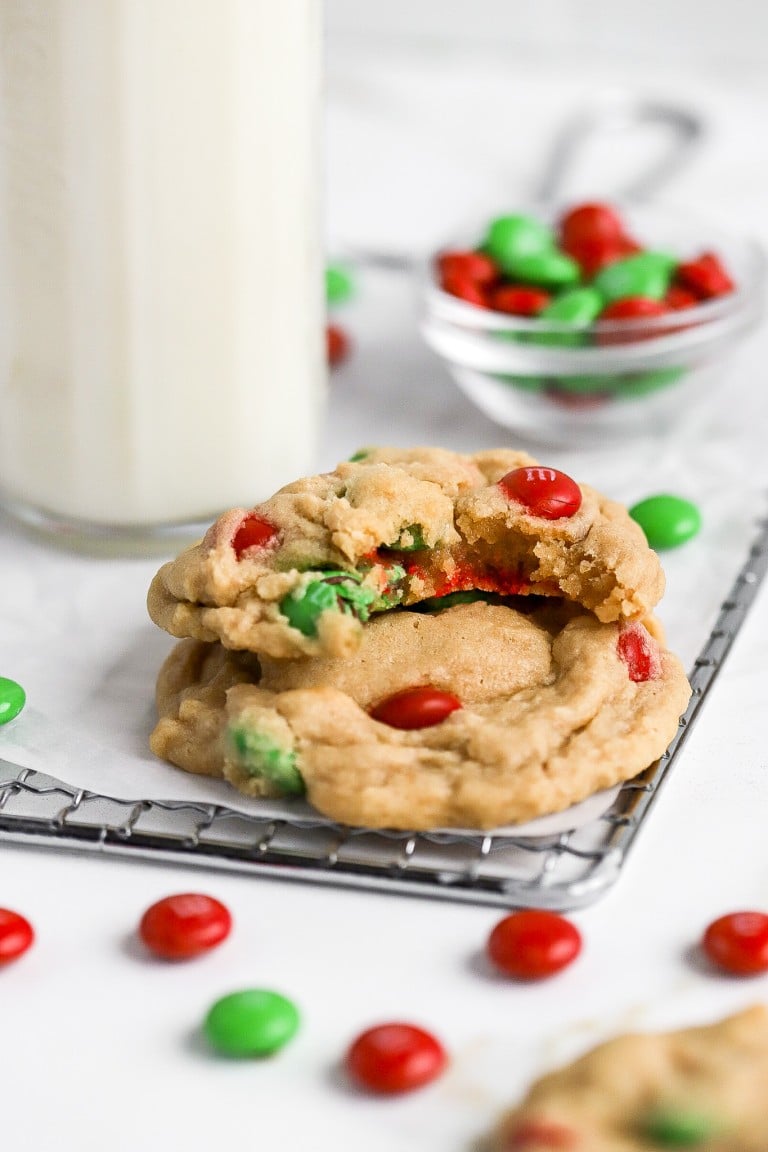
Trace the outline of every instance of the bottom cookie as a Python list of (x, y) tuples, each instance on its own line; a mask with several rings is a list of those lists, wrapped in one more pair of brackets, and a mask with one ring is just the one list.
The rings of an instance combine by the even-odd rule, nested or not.
[[(352, 826), (414, 830), (455, 827), (485, 829), (524, 822), (563, 809), (641, 772), (665, 751), (691, 693), (681, 664), (641, 625), (604, 624), (567, 606), (526, 604), (526, 610), (484, 601), (454, 605), (437, 612), (398, 611), (369, 622), (358, 652), (349, 658), (278, 662), (187, 639), (175, 648), (161, 670), (156, 694), (160, 719), (150, 740), (154, 753), (189, 771), (223, 777), (248, 796), (302, 796), (326, 817)], [(422, 727), (400, 727), (387, 705), (397, 693), (427, 686), (452, 699), (452, 711)]]
[(666, 1148), (685, 1148), (708, 1152), (765, 1152), (768, 1147), (768, 1008), (758, 1005), (715, 1024), (662, 1034), (624, 1035), (604, 1043), (566, 1067), (545, 1076), (532, 1087), (522, 1104), (502, 1119), (488, 1152), (652, 1152)]

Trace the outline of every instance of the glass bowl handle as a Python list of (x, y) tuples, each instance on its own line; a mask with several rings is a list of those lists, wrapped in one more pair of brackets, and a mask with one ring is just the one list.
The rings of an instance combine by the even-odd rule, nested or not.
[[(667, 140), (655, 160), (617, 192), (609, 193), (609, 197), (624, 200), (640, 200), (648, 198), (690, 159), (691, 152), (700, 141), (705, 131), (703, 120), (689, 109), (652, 99), (645, 99), (621, 93), (609, 93), (565, 120), (555, 135), (548, 157), (534, 190), (536, 201), (550, 202), (566, 198), (566, 185), (579, 156), (587, 144), (607, 128), (613, 130), (624, 127), (628, 131), (652, 125), (666, 129)], [(601, 199), (608, 195), (602, 191)]]

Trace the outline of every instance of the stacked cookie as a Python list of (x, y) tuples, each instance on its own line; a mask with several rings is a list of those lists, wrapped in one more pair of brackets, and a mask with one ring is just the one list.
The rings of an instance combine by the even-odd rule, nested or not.
[(690, 695), (684, 669), (664, 647), (652, 611), (663, 591), (663, 575), (656, 555), (623, 507), (522, 453), (501, 450), (462, 455), (437, 449), (370, 449), (328, 473), (296, 481), (253, 510), (231, 510), (216, 521), (202, 541), (157, 572), (147, 603), (154, 622), (182, 640), (162, 667), (157, 686), (159, 721), (150, 739), (154, 753), (187, 771), (222, 777), (248, 796), (305, 796), (320, 813), (348, 825), (416, 830), (453, 827), (484, 829), (522, 822), (569, 806), (646, 769), (667, 747)]

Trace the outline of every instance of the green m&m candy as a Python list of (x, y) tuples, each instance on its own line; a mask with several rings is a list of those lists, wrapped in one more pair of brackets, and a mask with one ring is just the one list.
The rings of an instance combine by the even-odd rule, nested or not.
[(620, 378), (620, 386), (617, 397), (630, 399), (642, 397), (664, 389), (682, 380), (686, 374), (686, 369), (681, 367), (669, 367), (671, 368), (657, 369), (643, 373), (627, 374)]
[(339, 611), (338, 597), (333, 587), (321, 581), (317, 580), (288, 594), (280, 603), (280, 610), (287, 618), (292, 626), (307, 636), (317, 636), (317, 626), (319, 618), (324, 611)]
[(0, 725), (6, 724), (15, 718), (22, 710), (26, 701), (26, 695), (23, 688), (16, 681), (0, 676)]
[(576, 395), (584, 395), (603, 394), (615, 392), (617, 385), (617, 376), (603, 375), (584, 375), (558, 376), (554, 382), (559, 391)]
[(498, 217), (489, 224), (482, 248), (505, 272), (510, 272), (510, 266), (512, 261), (550, 251), (555, 248), (555, 237), (551, 229), (544, 223), (532, 216), (518, 214)]
[(426, 543), (421, 525), (417, 524), (409, 524), (401, 530), (396, 540), (387, 546), (389, 549), (406, 552), (426, 550), (428, 546)]
[(601, 296), (594, 288), (584, 287), (570, 290), (561, 294), (538, 314), (538, 319), (554, 321), (580, 328), (586, 327), (592, 323), (602, 309), (603, 303)]
[(340, 265), (328, 264), (325, 270), (325, 282), (326, 300), (329, 305), (335, 305), (343, 303), (350, 299), (354, 294), (354, 282), (352, 276), (348, 270)]
[(660, 494), (644, 499), (629, 509), (629, 514), (641, 527), (651, 548), (658, 550), (670, 549), (682, 544), (697, 534), (701, 526), (701, 514), (696, 505), (680, 497), (668, 494)]
[(283, 747), (268, 734), (246, 724), (233, 726), (229, 731), (229, 738), (238, 763), (249, 776), (266, 780), (284, 796), (303, 796), (306, 790), (304, 781), (297, 765), (297, 754), (291, 749)]
[(642, 1135), (661, 1148), (696, 1148), (720, 1131), (711, 1118), (702, 1113), (668, 1108), (663, 1108), (655, 1111), (647, 1117), (641, 1126)]
[(262, 989), (249, 989), (229, 994), (215, 1002), (206, 1016), (203, 1027), (207, 1039), (216, 1050), (228, 1056), (242, 1057), (271, 1055), (290, 1041), (298, 1030), (300, 1019), (298, 1009), (290, 1000), (276, 992)]
[(582, 330), (590, 326), (602, 309), (604, 303), (599, 293), (593, 287), (582, 287), (563, 292), (540, 312), (537, 319), (573, 327), (574, 332), (543, 332), (534, 334), (536, 342), (551, 345), (575, 345), (583, 342)]
[(288, 619), (291, 625), (305, 635), (312, 637), (317, 635), (319, 618), (325, 611), (336, 611), (354, 615), (363, 623), (367, 622), (371, 605), (378, 597), (374, 590), (361, 584), (362, 577), (358, 573), (333, 570), (295, 589), (280, 601), (280, 610)]
[(567, 287), (578, 283), (581, 276), (580, 264), (564, 253), (554, 248), (537, 253), (511, 257), (503, 267), (506, 274), (518, 280), (552, 288)]
[(522, 376), (505, 373), (496, 373), (492, 376), (495, 380), (524, 392), (541, 392), (547, 387), (547, 378), (540, 376)]
[(665, 296), (677, 262), (674, 257), (666, 253), (655, 251), (645, 251), (614, 262), (601, 270), (592, 283), (607, 303), (628, 297), (642, 297), (659, 300)]

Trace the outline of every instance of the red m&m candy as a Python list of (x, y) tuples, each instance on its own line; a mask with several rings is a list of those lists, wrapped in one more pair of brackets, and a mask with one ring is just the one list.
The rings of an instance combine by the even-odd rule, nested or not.
[(607, 266), (640, 250), (640, 246), (630, 237), (625, 234), (623, 221), (614, 208), (604, 203), (588, 203), (573, 208), (562, 217), (560, 224), (560, 233), (563, 249), (577, 261), (585, 278), (590, 279)]
[(768, 914), (752, 911), (740, 911), (722, 916), (707, 927), (702, 940), (703, 951), (712, 963), (724, 971), (736, 975), (753, 975), (768, 972)]
[(347, 1070), (353, 1079), (366, 1088), (380, 1094), (397, 1094), (410, 1091), (423, 1086), (436, 1078), (447, 1065), (447, 1055), (440, 1041), (430, 1033), (412, 1024), (393, 1022), (372, 1027), (357, 1037), (348, 1050), (345, 1061)]
[(189, 959), (205, 953), (220, 944), (230, 934), (232, 923), (231, 916), (227, 908), (217, 900), (204, 894), (185, 893), (169, 896), (152, 905), (143, 915), (139, 927), (139, 934), (144, 944), (156, 955), (165, 959)]
[(532, 515), (551, 520), (573, 516), (581, 506), (582, 496), (579, 486), (569, 476), (557, 470), (538, 466), (529, 466), (512, 470), (499, 480), (498, 485), (507, 498), (523, 505)]
[(564, 244), (564, 249), (571, 257), (577, 261), (585, 278), (590, 280), (603, 268), (625, 257), (638, 253), (642, 249), (636, 242), (626, 237), (600, 239), (599, 238)]
[(695, 294), (689, 290), (673, 283), (669, 288), (662, 302), (667, 309), (675, 311), (684, 309), (695, 306), (700, 302)]
[(488, 297), (484, 285), (464, 274), (457, 272), (446, 273), (442, 278), (442, 288), (450, 294), (467, 302), (483, 308), (488, 307)]
[(569, 210), (562, 218), (560, 224), (561, 242), (566, 246), (578, 245), (586, 242), (607, 241), (616, 242), (624, 238), (624, 225), (620, 216), (610, 205), (600, 202), (580, 204)]
[(375, 706), (370, 713), (373, 718), (392, 727), (404, 730), (414, 730), (433, 726), (442, 722), (454, 711), (462, 707), (461, 702), (455, 695), (426, 685), (403, 690), (388, 697)]
[(443, 253), (438, 257), (438, 268), (442, 279), (457, 277), (468, 280), (480, 285), (491, 285), (499, 279), (499, 270), (493, 259), (481, 252), (468, 250), (466, 251), (451, 251)]
[(705, 252), (695, 260), (678, 265), (675, 277), (678, 283), (696, 293), (700, 298), (707, 299), (732, 292), (736, 286), (715, 253)]
[(567, 966), (581, 953), (582, 941), (578, 929), (568, 920), (554, 913), (543, 910), (524, 910), (507, 916), (496, 925), (488, 938), (487, 951), (493, 963), (504, 973), (519, 979), (535, 980), (552, 976)]
[(612, 397), (608, 391), (596, 392), (570, 392), (556, 385), (551, 385), (546, 388), (545, 393), (554, 404), (563, 409), (580, 412), (598, 409), (610, 403)]
[(278, 529), (267, 519), (252, 512), (242, 520), (233, 537), (232, 546), (239, 560), (248, 549), (270, 545), (277, 541), (279, 534)]
[(644, 682), (661, 676), (661, 659), (658, 646), (646, 629), (640, 624), (631, 624), (620, 631), (617, 643), (618, 656), (627, 664), (629, 678), (634, 682)]
[(351, 343), (345, 331), (337, 325), (328, 324), (326, 328), (326, 353), (329, 366), (335, 367), (346, 359), (351, 349)]
[[(662, 301), (642, 296), (631, 296), (612, 301), (606, 306), (598, 317), (598, 321), (609, 321), (651, 319), (667, 314), (667, 308)], [(653, 328), (645, 329), (639, 325), (633, 324), (631, 328), (622, 331), (613, 329), (603, 330), (598, 326), (596, 340), (599, 345), (610, 345), (651, 338), (655, 335)]]
[(11, 910), (0, 908), (0, 966), (18, 958), (29, 949), (34, 940), (34, 931), (31, 924), (21, 915)]
[(490, 304), (494, 310), (512, 315), (525, 316), (535, 316), (550, 303), (552, 298), (549, 292), (526, 285), (506, 284), (496, 288), (491, 295)]
[(535, 1120), (524, 1120), (505, 1133), (502, 1146), (503, 1152), (523, 1152), (530, 1149), (546, 1149), (559, 1150), (575, 1149), (577, 1145), (577, 1134), (570, 1128), (556, 1122)]

